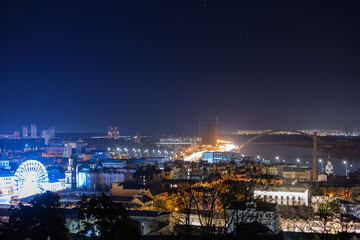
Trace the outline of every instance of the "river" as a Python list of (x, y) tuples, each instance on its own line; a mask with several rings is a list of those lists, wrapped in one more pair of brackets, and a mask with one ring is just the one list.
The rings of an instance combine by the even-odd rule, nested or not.
[[(290, 146), (268, 145), (248, 145), (243, 148), (241, 152), (247, 156), (260, 156), (261, 160), (263, 158), (269, 160), (273, 163), (284, 162), (290, 164), (298, 164), (297, 158), (298, 160), (299, 158), (300, 164), (305, 165), (312, 167), (313, 157), (312, 159), (313, 149), (309, 148)], [(332, 155), (330, 159), (334, 169), (334, 173), (337, 175), (345, 175), (346, 169), (346, 164), (343, 162), (346, 161), (348, 169), (350, 169), (350, 172), (353, 172), (360, 168), (360, 162), (351, 162), (344, 158), (334, 157)], [(318, 162), (319, 174), (323, 163), (323, 168), (324, 170), (327, 163), (328, 158), (329, 157), (319, 152), (318, 151), (318, 160), (322, 159), (322, 163)], [(278, 156), (279, 160), (276, 159)]]

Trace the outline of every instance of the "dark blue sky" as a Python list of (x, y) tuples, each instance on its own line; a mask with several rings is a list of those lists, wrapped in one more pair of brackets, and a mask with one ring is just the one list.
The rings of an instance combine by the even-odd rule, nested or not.
[(197, 132), (197, 120), (200, 116), (206, 122), (214, 121), (216, 113), (220, 118), (220, 131), (230, 131), (240, 128), (336, 128), (360, 125), (359, 95), (360, 59), (360, 9), (355, 1), (255, 1), (148, 1), (43, 1), (0, 1), (0, 132), (11, 132), (33, 122), (44, 128), (56, 125), (57, 131), (104, 131), (107, 124), (119, 125), (120, 131), (135, 133), (139, 121), (142, 132), (162, 133)]

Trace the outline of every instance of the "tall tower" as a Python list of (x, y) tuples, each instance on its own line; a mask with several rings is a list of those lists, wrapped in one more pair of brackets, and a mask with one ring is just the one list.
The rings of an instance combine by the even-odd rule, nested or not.
[(28, 127), (27, 126), (23, 126), (23, 138), (27, 138), (28, 136)]
[(31, 127), (31, 138), (36, 138), (37, 136), (37, 128), (36, 124), (31, 124), (30, 129)]
[(317, 132), (314, 132), (313, 139), (313, 164), (312, 175), (312, 179), (313, 181), (317, 181), (318, 179), (318, 169), (317, 152)]
[(74, 166), (74, 158), (72, 157), (70, 157), (68, 161), (68, 168), (66, 172), (65, 173), (65, 188), (68, 189), (76, 189), (76, 172)]

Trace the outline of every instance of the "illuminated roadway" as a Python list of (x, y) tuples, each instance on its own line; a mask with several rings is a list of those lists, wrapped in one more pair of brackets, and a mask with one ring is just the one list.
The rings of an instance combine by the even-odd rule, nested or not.
[(197, 161), (201, 159), (202, 158), (202, 154), (206, 151), (199, 151), (201, 152), (197, 152), (193, 153), (190, 155), (184, 158), (184, 161)]
[[(184, 158), (184, 161), (197, 161), (201, 159), (202, 158), (202, 154), (207, 151), (201, 151), (193, 153), (192, 154)], [(213, 151), (224, 151), (226, 152), (234, 150), (237, 146), (233, 144), (224, 144), (219, 146), (219, 150), (210, 150)]]

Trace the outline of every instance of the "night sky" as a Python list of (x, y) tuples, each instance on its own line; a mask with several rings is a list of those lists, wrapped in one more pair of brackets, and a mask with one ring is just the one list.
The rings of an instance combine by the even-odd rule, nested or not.
[(360, 9), (355, 1), (269, 1), (232, 1), (228, 0), (210, 1), (149, 1), (46, 1), (0, 1), (0, 133), (11, 132), (21, 129), (24, 124), (36, 123), (40, 128), (56, 127), (58, 132), (90, 131), (104, 131), (108, 124), (118, 125), (121, 133), (135, 133), (139, 122), (141, 133), (196, 133), (198, 128), (198, 117), (209, 123), (215, 122), (215, 116), (219, 115), (220, 131), (234, 131), (238, 129), (262, 128), (271, 129), (322, 129), (360, 126)]

